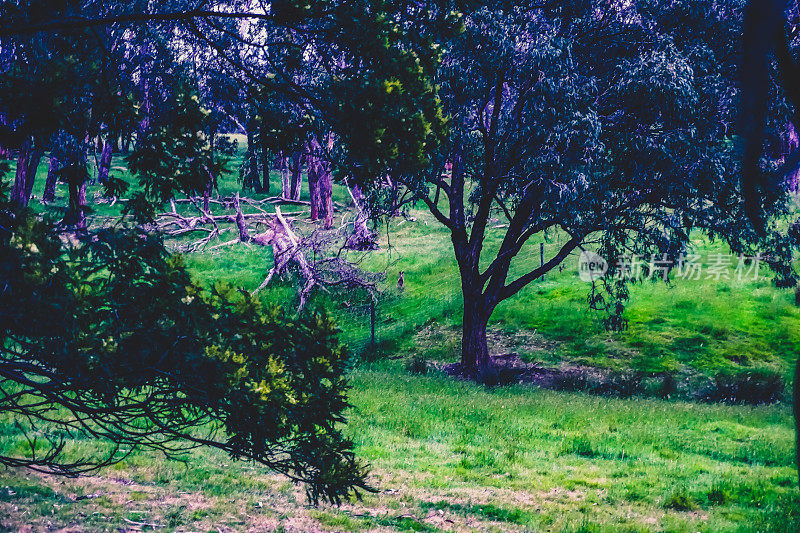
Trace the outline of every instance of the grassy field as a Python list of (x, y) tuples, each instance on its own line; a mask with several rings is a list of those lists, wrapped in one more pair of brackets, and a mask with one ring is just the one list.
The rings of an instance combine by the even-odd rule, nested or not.
[(154, 527), (168, 531), (284, 530), (288, 531), (433, 530), (629, 531), (796, 531), (800, 524), (800, 504), (793, 461), (790, 409), (785, 406), (752, 407), (705, 405), (644, 399), (622, 400), (517, 387), (490, 390), (438, 376), (410, 377), (395, 363), (382, 363), (354, 371), (348, 429), (355, 441), (358, 455), (372, 465), (371, 483), (379, 492), (336, 508), (306, 506), (302, 490), (276, 476), (213, 452), (197, 452), (186, 465), (141, 454), (97, 476), (68, 480), (13, 470), (4, 472), (0, 481), (0, 522), (9, 531), (29, 524), (34, 530), (57, 529), (100, 531)]
[[(365, 267), (388, 274), (377, 310), (378, 348), (368, 345), (369, 323), (361, 302), (344, 295), (319, 295), (314, 301), (335, 313), (355, 357), (348, 431), (356, 443), (358, 455), (372, 465), (371, 483), (380, 491), (338, 508), (307, 508), (301, 489), (280, 478), (212, 452), (196, 452), (185, 465), (142, 454), (96, 476), (69, 480), (12, 470), (0, 472), (0, 523), (10, 531), (21, 528), (86, 530), (149, 529), (190, 531), (271, 530), (416, 530), (653, 531), (800, 531), (800, 501), (794, 464), (791, 406), (781, 403), (763, 406), (713, 405), (645, 398), (621, 399), (545, 390), (522, 385), (491, 390), (447, 378), (436, 372), (414, 377), (404, 370), (404, 359), (416, 355), (435, 362), (455, 361), (459, 348), (460, 300), (459, 283), (448, 237), (425, 212), (411, 208), (408, 219), (397, 218), (381, 229), (382, 248), (364, 260)], [(494, 352), (517, 352), (524, 359), (552, 367), (583, 365), (620, 370), (667, 371), (701, 381), (719, 373), (755, 369), (775, 371), (789, 381), (800, 343), (800, 310), (793, 305), (794, 292), (774, 289), (768, 278), (739, 282), (730, 268), (728, 279), (636, 284), (626, 315), (631, 327), (622, 333), (607, 333), (599, 326), (599, 315), (587, 309), (588, 286), (577, 278), (577, 259), (572, 257), (561, 272), (553, 272), (499, 307), (492, 318), (490, 338)], [(272, 264), (269, 249), (239, 245), (186, 257), (199, 282), (206, 285), (222, 280), (250, 290), (258, 286)], [(263, 293), (269, 302), (294, 305), (291, 281), (282, 281)], [(727, 251), (697, 235), (695, 251), (705, 256)], [(539, 240), (523, 251), (519, 269), (539, 259)], [(16, 445), (13, 426), (5, 422), (0, 438), (3, 448)], [(231, 175), (220, 183), (223, 196), (239, 188)], [(96, 216), (113, 216), (120, 206), (96, 205)], [(494, 228), (487, 243), (488, 253), (499, 241), (503, 228)], [(542, 238), (548, 252), (558, 247), (558, 234)], [(394, 285), (399, 271), (405, 271), (406, 288), (401, 294)], [(46, 167), (42, 163), (34, 195), (40, 196)], [(55, 207), (31, 206), (57, 213), (64, 203), (64, 188)], [(336, 201), (347, 204), (347, 192), (337, 185)], [(301, 214), (296, 223), (301, 232), (308, 227)], [(75, 446), (92, 448), (89, 441)]]

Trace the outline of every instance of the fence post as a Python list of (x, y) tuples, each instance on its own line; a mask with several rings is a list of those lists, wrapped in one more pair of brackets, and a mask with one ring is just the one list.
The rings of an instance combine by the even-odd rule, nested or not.
[[(540, 243), (540, 267), (543, 267), (544, 263), (544, 243)], [(540, 279), (540, 281), (544, 281), (545, 277), (543, 273)]]

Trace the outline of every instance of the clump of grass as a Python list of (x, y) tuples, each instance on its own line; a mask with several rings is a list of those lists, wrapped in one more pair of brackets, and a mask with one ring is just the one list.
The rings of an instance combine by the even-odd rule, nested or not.
[(731, 403), (760, 404), (773, 403), (783, 399), (786, 385), (781, 375), (771, 370), (763, 369), (761, 370), (751, 370), (735, 373), (721, 373), (716, 375), (712, 382), (698, 393), (698, 399), (708, 402), (720, 402)]
[(578, 435), (565, 439), (562, 444), (560, 451), (562, 455), (572, 454), (589, 458), (598, 456), (599, 454), (592, 442), (586, 435)]
[(720, 506), (729, 504), (733, 498), (730, 490), (727, 485), (719, 484), (715, 484), (706, 492), (705, 497), (709, 505), (715, 505)]
[(696, 501), (690, 493), (684, 488), (679, 488), (665, 499), (663, 506), (666, 508), (684, 512), (692, 511), (698, 509), (699, 507)]
[(427, 364), (425, 360), (423, 355), (419, 353), (413, 353), (406, 361), (405, 366), (405, 370), (409, 373), (413, 375), (422, 375), (426, 374), (428, 369)]

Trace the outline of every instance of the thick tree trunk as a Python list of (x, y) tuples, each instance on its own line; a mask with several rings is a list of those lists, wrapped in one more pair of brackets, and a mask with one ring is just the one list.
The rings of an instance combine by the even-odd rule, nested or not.
[(59, 163), (56, 157), (51, 154), (49, 160), (49, 164), (47, 177), (43, 194), (42, 201), (46, 203), (51, 202), (55, 200), (55, 192), (58, 179)]
[(113, 152), (113, 141), (111, 136), (104, 141), (102, 148), (98, 168), (98, 180), (102, 185), (108, 179), (109, 175)]
[(25, 207), (28, 205), (32, 190), (38, 165), (42, 155), (41, 151), (35, 148), (32, 141), (26, 139), (21, 146), (17, 160), (17, 165), (14, 185), (11, 192), (11, 199), (18, 207)]
[(291, 154), (291, 199), (300, 201), (302, 185), (302, 150), (297, 150)]
[(465, 292), (462, 329), (461, 374), (470, 377), (487, 384), (497, 384), (497, 371), (494, 367), (489, 353), (487, 339), (487, 328), (488, 320), (491, 315), (491, 310), (486, 308), (483, 297)]

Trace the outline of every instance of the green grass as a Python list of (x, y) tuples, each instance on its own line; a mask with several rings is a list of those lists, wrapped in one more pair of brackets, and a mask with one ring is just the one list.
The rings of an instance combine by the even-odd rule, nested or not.
[[(460, 286), (448, 236), (424, 210), (410, 209), (412, 220), (394, 219), (381, 232), (381, 249), (363, 260), (364, 267), (388, 273), (377, 308), (378, 348), (369, 347), (369, 318), (362, 299), (348, 294), (316, 294), (313, 304), (325, 305), (334, 313), (355, 356), (347, 433), (355, 440), (358, 456), (372, 465), (371, 483), (382, 491), (338, 508), (305, 508), (301, 489), (278, 477), (211, 451), (196, 452), (187, 465), (140, 454), (96, 477), (65, 480), (11, 469), (0, 474), (0, 529), (14, 530), (28, 523), (40, 527), (77, 525), (92, 531), (131, 527), (131, 522), (158, 524), (165, 530), (393, 530), (420, 531), (446, 529), (565, 531), (792, 531), (800, 529), (800, 502), (794, 465), (791, 407), (781, 404), (757, 407), (710, 405), (642, 398), (624, 400), (516, 386), (489, 390), (434, 373), (413, 377), (404, 370), (405, 360), (419, 354), (429, 361), (452, 361), (459, 356)], [(768, 279), (747, 282), (702, 280), (633, 285), (626, 332), (607, 333), (587, 305), (588, 286), (577, 278), (577, 258), (570, 257), (562, 272), (555, 271), (502, 304), (492, 316), (490, 339), (495, 352), (513, 351), (547, 366), (586, 365), (622, 370), (673, 371), (695, 378), (744, 369), (772, 369), (789, 381), (800, 343), (800, 310), (793, 305), (794, 293), (775, 289)], [(238, 245), (189, 255), (186, 260), (198, 281), (206, 286), (221, 280), (251, 290), (260, 284), (272, 264), (271, 250)], [(295, 293), (290, 279), (276, 282), (263, 293), (265, 302), (294, 306)], [(0, 447), (24, 451), (11, 423), (0, 424)], [(537, 240), (521, 252), (514, 274), (539, 261)], [(707, 256), (725, 249), (698, 236), (694, 250)], [(234, 174), (221, 180), (220, 191), (224, 196), (238, 189)], [(120, 206), (95, 205), (95, 216), (115, 216)], [(57, 205), (32, 208), (57, 212), (65, 205), (65, 189), (60, 185)], [(498, 244), (502, 229), (493, 229), (487, 241), (487, 256)], [(74, 454), (91, 453), (91, 441), (71, 443)], [(47, 165), (41, 163), (34, 194), (39, 198)], [(558, 248), (558, 234), (542, 239), (548, 253)], [(335, 186), (335, 201), (347, 205), (347, 190)], [(405, 271), (405, 290), (400, 294), (395, 285), (399, 271)], [(298, 214), (297, 228), (303, 231), (309, 227)], [(303, 211), (288, 205), (283, 211)]]
[(252, 465), (234, 462), (219, 452), (196, 451), (186, 465), (147, 455), (137, 455), (98, 476), (65, 480), (12, 469), (0, 476), (0, 523), (12, 529), (26, 519), (39, 526), (51, 522), (61, 527), (79, 524), (91, 530), (111, 530), (132, 521), (165, 525), (164, 529), (207, 530), (224, 525), (238, 531), (252, 528), (351, 531), (376, 529), (422, 531), (445, 529), (576, 531), (793, 531), (799, 526), (800, 503), (794, 467), (792, 422), (789, 407), (778, 405), (754, 407), (691, 404), (648, 399), (620, 400), (518, 386), (491, 390), (434, 373), (423, 377), (406, 375), (399, 362), (380, 363), (354, 370), (347, 433), (354, 439), (357, 455), (372, 465), (370, 483), (381, 492), (337, 507), (306, 508), (301, 489)]

